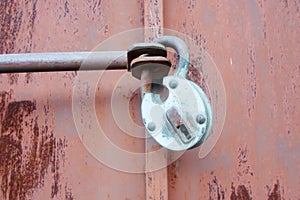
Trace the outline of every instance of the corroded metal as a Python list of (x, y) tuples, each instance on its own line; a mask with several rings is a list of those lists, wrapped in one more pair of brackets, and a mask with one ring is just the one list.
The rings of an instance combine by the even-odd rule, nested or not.
[(188, 47), (183, 40), (177, 37), (173, 36), (162, 36), (155, 39), (154, 38), (154, 42), (156, 42), (164, 45), (164, 46), (173, 48), (177, 53), (179, 57), (178, 62), (176, 65), (176, 69), (174, 73), (176, 75), (186, 78), (189, 68), (189, 51)]
[[(144, 27), (146, 28), (144, 32), (144, 38), (145, 42), (152, 42), (154, 38), (160, 37), (163, 33), (164, 20), (163, 9), (163, 0), (156, 0), (154, 1), (150, 0), (144, 0), (144, 9), (143, 7), (144, 15)], [(148, 172), (145, 173), (146, 192), (145, 199), (157, 199), (168, 200), (168, 182), (167, 178), (168, 174), (167, 167), (160, 169), (160, 170)], [(153, 164), (157, 158), (151, 156), (151, 152), (152, 152), (162, 147), (152, 138), (147, 138), (145, 142), (145, 150), (146, 154), (145, 165), (146, 170), (153, 168)], [(167, 166), (167, 160), (166, 156), (163, 156), (158, 159)], [(149, 90), (149, 87), (142, 90), (146, 91)]]
[[(170, 60), (164, 57), (160, 56), (142, 56), (133, 60), (130, 65), (132, 76), (136, 78), (141, 80), (142, 78), (142, 72), (146, 70), (147, 71), (149, 71), (151, 77), (151, 81), (147, 80), (149, 81), (144, 82), (149, 84), (154, 83), (161, 83), (163, 77), (167, 76), (169, 71), (170, 71), (171, 64)], [(160, 81), (158, 82), (155, 81)]]
[[(45, 53), (18, 54), (4, 54), (0, 55), (0, 73), (9, 73), (32, 72), (42, 72), (65, 71), (92, 70), (114, 70), (127, 69), (127, 62), (126, 51), (109, 51), (105, 52), (67, 52)], [(84, 63), (84, 67), (80, 67), (83, 65)]]
[[(40, 73), (0, 74), (0, 187), (0, 200), (55, 199), (144, 199), (145, 195), (144, 175), (136, 174), (127, 174), (110, 169), (93, 158), (84, 147), (77, 135), (71, 109), (72, 102), (71, 97), (75, 79), (79, 75), (75, 72), (56, 72), (52, 73)], [(90, 51), (99, 43), (114, 34), (130, 29), (143, 26), (143, 1), (103, 1), (99, 0), (83, 1), (76, 0), (50, 1), (20, 1), (0, 0), (0, 53), (12, 53), (67, 52)], [(134, 151), (144, 148), (143, 142), (137, 142), (134, 138), (122, 136), (122, 141)], [(128, 72), (118, 70), (107, 76), (108, 81), (113, 81), (117, 76)], [(102, 98), (100, 102), (109, 105), (108, 98), (101, 92), (97, 98)], [(122, 13), (125, 7), (129, 8), (122, 16), (114, 18), (112, 13)], [(105, 112), (106, 107), (97, 106), (99, 113)], [(138, 113), (138, 109), (132, 106), (133, 113)], [(107, 118), (102, 120), (108, 124), (112, 121)], [(88, 95), (84, 91), (82, 95)]]
[[(196, 149), (185, 153), (178, 161), (169, 167), (169, 199), (230, 199), (234, 200), (265, 199), (299, 199), (300, 193), (299, 173), (300, 167), (300, 142), (299, 109), (300, 89), (299, 44), (295, 41), (299, 41), (299, 1), (295, 0), (289, 1), (228, 1), (164, 0), (164, 27), (182, 32), (192, 38), (195, 43), (206, 49), (213, 59), (222, 75), (225, 84), (227, 99), (227, 111), (225, 125), (221, 137), (211, 153), (203, 159), (198, 159), (198, 153)], [(191, 50), (191, 61), (195, 63), (188, 73), (188, 78), (200, 84), (206, 83), (200, 73), (195, 71), (193, 67), (201, 67), (205, 58), (194, 55)]]
[(132, 61), (140, 56), (145, 56), (143, 55), (152, 56), (159, 56), (166, 57), (167, 55), (166, 47), (163, 45), (155, 43), (151, 42), (153, 43), (139, 43), (131, 45), (128, 49), (127, 56), (127, 62), (129, 67), (128, 69), (130, 72), (131, 68), (130, 70), (131, 63)]
[[(77, 74), (72, 72), (0, 75), (1, 94), (0, 99), (0, 160), (0, 174), (1, 186), (0, 199), (145, 199), (147, 187), (147, 197), (156, 197), (164, 199), (216, 199), (299, 199), (300, 194), (299, 173), (300, 154), (299, 99), (299, 34), (299, 0), (251, 1), (236, 1), (164, 0), (163, 7), (161, 1), (148, 0), (151, 6), (145, 6), (143, 0), (103, 1), (98, 0), (82, 1), (77, 0), (51, 1), (15, 1), (1, 0), (0, 5), (0, 53), (11, 53), (89, 51), (98, 43), (117, 33), (137, 27), (155, 27), (160, 29), (154, 33), (153, 29), (146, 30), (145, 36), (151, 41), (162, 32), (162, 27), (173, 29), (184, 33), (209, 52), (219, 69), (225, 82), (228, 100), (226, 121), (222, 136), (211, 153), (205, 159), (198, 159), (198, 149), (186, 152), (183, 157), (168, 167), (168, 188), (166, 188), (166, 170), (146, 174), (146, 185), (144, 175), (122, 173), (108, 168), (96, 160), (86, 151), (78, 137), (72, 117), (71, 104), (71, 96)], [(106, 72), (105, 83), (111, 82), (101, 89), (97, 97), (97, 114), (111, 132), (110, 136), (119, 145), (132, 151), (144, 151), (144, 142), (125, 136), (112, 121), (108, 108), (111, 98), (108, 94), (113, 89), (114, 81), (126, 73), (117, 71), (112, 74)], [(198, 66), (190, 66), (188, 74), (189, 79), (205, 87), (205, 78), (194, 67), (201, 67), (201, 58), (191, 53), (191, 61), (196, 62)], [(141, 99), (137, 91), (125, 96), (118, 102), (130, 102), (130, 111), (141, 125), (138, 106)], [(162, 8), (164, 17), (163, 24), (159, 22), (162, 18)]]

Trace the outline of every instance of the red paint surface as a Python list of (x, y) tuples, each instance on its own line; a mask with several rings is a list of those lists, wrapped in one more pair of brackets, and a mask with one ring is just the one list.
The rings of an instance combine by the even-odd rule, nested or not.
[[(299, 4), (297, 0), (252, 1), (164, 0), (164, 27), (176, 30), (190, 36), (211, 55), (221, 73), (225, 84), (227, 99), (227, 115), (223, 132), (213, 151), (204, 159), (198, 159), (198, 149), (191, 150), (168, 168), (169, 199), (300, 199), (300, 129), (299, 124), (300, 114), (299, 19)], [(89, 154), (78, 137), (72, 117), (72, 95), (73, 83), (77, 76), (76, 72), (63, 72), (59, 73), (37, 73), (0, 75), (0, 180), (1, 186), (0, 199), (145, 199), (145, 176), (124, 173), (113, 170), (100, 163)], [(144, 26), (144, 8), (143, 1), (103, 1), (99, 0), (83, 1), (76, 0), (52, 1), (13, 1), (5, 0), (0, 2), (0, 53), (83, 51), (92, 49), (100, 42), (113, 35), (122, 31)], [(108, 92), (97, 109), (99, 118), (107, 120), (107, 128), (113, 128), (111, 137), (123, 147), (136, 151), (143, 149), (143, 141), (138, 141), (126, 136), (112, 124), (110, 119), (100, 115), (107, 113), (105, 103), (109, 103), (110, 96)], [(133, 93), (124, 98), (131, 100), (132, 115), (139, 118), (138, 107), (134, 107), (139, 101), (132, 97)], [(205, 86), (202, 75), (190, 70), (189, 77), (200, 85)], [(117, 140), (119, 134), (122, 140)]]
[[(59, 73), (0, 74), (0, 199), (69, 199), (144, 199), (145, 194), (144, 175), (127, 174), (113, 170), (97, 161), (85, 148), (78, 137), (72, 114), (72, 97), (73, 83), (77, 76), (76, 72), (63, 72)], [(6, 0), (0, 2), (0, 53), (44, 52), (83, 51), (91, 50), (100, 42), (112, 35), (130, 29), (143, 26), (142, 7), (141, 2), (127, 1), (103, 1), (99, 0), (83, 1), (73, 1), (69, 0), (57, 1), (14, 1)], [(128, 138), (127, 139), (131, 145), (136, 140)]]
[(164, 16), (166, 28), (174, 29), (190, 36), (210, 54), (222, 75), (226, 89), (227, 101), (227, 111), (226, 120), (223, 132), (218, 142), (211, 153), (206, 158), (199, 160), (197, 149), (185, 153), (183, 157), (179, 159), (176, 170), (169, 170), (169, 173), (177, 173), (169, 176), (169, 193), (170, 199), (300, 199), (300, 193), (300, 134), (299, 120), (300, 116), (300, 96), (299, 37), (300, 33), (299, 24), (299, 1), (232, 1), (228, 0), (224, 1), (166, 0), (165, 5)]

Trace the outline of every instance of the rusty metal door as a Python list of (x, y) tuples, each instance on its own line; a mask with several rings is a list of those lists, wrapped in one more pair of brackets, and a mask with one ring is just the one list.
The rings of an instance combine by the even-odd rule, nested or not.
[[(210, 55), (220, 73), (224, 83), (226, 94), (226, 119), (221, 136), (211, 152), (204, 158), (199, 159), (199, 148), (185, 152), (181, 157), (166, 168), (150, 173), (128, 173), (112, 168), (96, 159), (83, 143), (73, 118), (73, 93), (80, 73), (74, 72), (0, 74), (0, 199), (178, 199), (300, 199), (300, 109), (300, 59), (300, 49), (299, 45), (300, 23), (299, 0), (276, 0), (272, 1), (260, 0), (231, 1), (207, 0), (111, 0), (66, 0), (52, 1), (31, 0), (25, 1), (3, 0), (0, 3), (0, 50), (2, 54), (13, 53), (91, 51), (100, 43), (117, 34), (137, 28), (151, 27), (140, 34), (116, 40), (116, 46), (108, 45), (101, 46), (102, 50), (111, 50), (131, 43), (132, 39), (149, 41), (153, 38), (163, 34), (163, 28), (177, 31), (191, 38)], [(127, 125), (128, 130), (136, 134), (144, 134), (139, 110), (140, 98), (138, 90), (132, 91), (127, 88), (131, 83), (123, 71), (105, 72), (104, 80), (99, 82), (96, 88), (96, 113), (98, 121), (102, 121), (109, 138), (120, 147), (130, 152), (143, 152), (158, 146), (127, 134), (113, 120), (111, 105), (114, 95), (122, 96), (121, 102), (128, 106), (131, 117), (140, 129)], [(201, 85), (202, 77), (190, 71), (189, 78)], [(118, 80), (123, 84), (120, 90), (115, 90)], [(82, 90), (82, 96), (88, 96), (90, 90)], [(117, 154), (112, 156), (117, 159), (122, 160)], [(201, 59), (194, 62), (201, 65)], [(147, 156), (145, 162), (150, 162)]]

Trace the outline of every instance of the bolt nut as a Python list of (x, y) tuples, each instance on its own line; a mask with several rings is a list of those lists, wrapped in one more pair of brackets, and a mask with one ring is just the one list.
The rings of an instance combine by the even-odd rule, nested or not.
[(202, 124), (204, 124), (206, 120), (205, 116), (201, 114), (200, 114), (198, 115), (197, 115), (196, 119), (197, 123)]
[(174, 79), (170, 81), (169, 84), (170, 88), (175, 89), (178, 85), (178, 84), (177, 80), (174, 80)]
[(154, 122), (150, 122), (147, 126), (148, 130), (150, 131), (154, 131), (156, 128), (156, 124)]

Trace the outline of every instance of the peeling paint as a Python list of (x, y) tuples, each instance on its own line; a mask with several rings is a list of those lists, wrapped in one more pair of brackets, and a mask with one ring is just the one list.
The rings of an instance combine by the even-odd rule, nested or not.
[(23, 12), (19, 10), (19, 3), (15, 1), (0, 1), (0, 12), (1, 10), (0, 17), (1, 28), (0, 35), (0, 53), (9, 53), (13, 52), (15, 44), (16, 41), (15, 41), (20, 29), (22, 21)]
[(218, 181), (217, 177), (215, 175), (214, 178), (208, 183), (209, 189), (209, 200), (216, 200), (214, 199), (221, 200), (225, 200), (225, 191), (223, 187)]
[(205, 79), (203, 75), (199, 72), (199, 70), (192, 65), (191, 65), (188, 72), (188, 79), (192, 81), (201, 87), (208, 97), (210, 99), (211, 99), (211, 95), (209, 89), (208, 90), (208, 86), (205, 82)]
[[(66, 73), (35, 73), (0, 75), (1, 90), (9, 90), (0, 93), (0, 156), (1, 160), (0, 167), (0, 199), (79, 199), (87, 194), (89, 199), (95, 199), (104, 198), (108, 192), (111, 199), (117, 199), (121, 196), (130, 199), (143, 199), (145, 195), (145, 186), (141, 183), (145, 181), (141, 175), (130, 175), (116, 172), (105, 167), (86, 152), (86, 148), (79, 142), (70, 112), (72, 91), (72, 85), (76, 76), (75, 72)], [(140, 27), (144, 22), (144, 16), (140, 16), (144, 8), (143, 1), (136, 2), (132, 1), (125, 2), (90, 0), (84, 2), (67, 0), (55, 1), (45, 1), (31, 0), (21, 1), (5, 0), (0, 2), (0, 53), (48, 52), (73, 51), (85, 51), (93, 49), (97, 44), (113, 34), (132, 28)], [(125, 180), (132, 183), (123, 187), (124, 193), (116, 194), (112, 187), (103, 187), (104, 197), (94, 185), (106, 183), (108, 177), (121, 184)], [(126, 19), (132, 19), (132, 22), (127, 22)], [(123, 6), (128, 6), (124, 12)], [(162, 193), (161, 198), (167, 198)], [(9, 121), (9, 114), (13, 119)], [(76, 162), (76, 165), (69, 165)], [(77, 144), (73, 146), (67, 144)]]
[(176, 188), (176, 184), (178, 176), (178, 162), (180, 161), (176, 161), (174, 162), (168, 166), (168, 185), (169, 187), (174, 189)]
[(239, 185), (237, 189), (232, 185), (231, 187), (232, 191), (231, 195), (230, 196), (230, 200), (250, 200), (253, 198), (251, 198), (249, 193), (247, 189), (244, 185)]
[[(236, 1), (223, 2), (219, 0), (211, 1), (181, 0), (165, 0), (164, 5), (164, 27), (174, 29), (185, 33), (211, 54), (223, 77), (227, 90), (228, 106), (228, 113), (223, 135), (211, 154), (206, 159), (199, 160), (194, 151), (186, 152), (180, 162), (180, 175), (176, 164), (169, 167), (169, 199), (183, 199), (190, 194), (195, 194), (195, 198), (206, 199), (210, 196), (215, 199), (222, 198), (239, 199), (299, 199), (299, 176), (296, 170), (299, 163), (299, 156), (295, 155), (277, 157), (278, 154), (294, 152), (292, 148), (299, 145), (298, 131), (299, 87), (298, 37), (299, 33), (299, 0), (285, 0), (272, 1), (260, 0), (244, 4)], [(16, 100), (13, 94), (20, 88), (34, 84), (38, 86), (48, 79), (48, 75), (27, 73), (25, 79), (19, 74), (1, 75), (0, 83), (3, 89), (10, 88), (9, 92), (0, 92), (0, 177), (1, 186), (0, 199), (30, 199), (32, 194), (38, 191), (42, 192), (46, 176), (50, 177), (50, 193), (48, 199), (75, 199), (75, 194), (89, 195), (100, 189), (93, 187), (88, 179), (101, 182), (107, 177), (125, 180), (133, 180), (134, 190), (139, 192), (138, 199), (142, 199), (143, 184), (136, 184), (141, 180), (130, 178), (121, 174), (110, 174), (106, 176), (99, 168), (97, 163), (92, 161), (78, 146), (69, 148), (78, 150), (81, 161), (85, 162), (85, 170), (73, 176), (74, 185), (66, 180), (68, 175), (62, 173), (66, 160), (64, 153), (68, 143), (65, 138), (56, 138), (55, 134), (64, 134), (57, 131), (50, 122), (54, 117), (37, 110), (40, 101), (32, 99)], [(100, 41), (121, 30), (152, 25), (156, 25), (159, 20), (155, 17), (147, 24), (144, 1), (138, 0), (135, 8), (123, 7), (110, 1), (89, 0), (81, 4), (67, 0), (58, 2), (48, 1), (17, 1), (5, 0), (0, 2), (0, 53), (64, 50), (90, 50), (96, 41)], [(66, 74), (49, 76), (51, 81), (56, 81), (56, 86), (61, 93), (49, 92), (45, 98), (64, 100), (71, 97), (66, 93), (75, 77)], [(270, 144), (282, 141), (287, 144), (286, 150), (274, 149), (271, 144), (260, 149), (256, 148), (262, 135), (268, 135)], [(205, 89), (205, 79), (191, 67), (188, 77)], [(265, 183), (278, 174), (285, 176), (266, 188)], [(217, 157), (222, 153), (235, 160), (231, 164), (223, 165), (224, 158)], [(212, 177), (209, 171), (201, 170), (203, 165), (211, 167), (217, 175)], [(269, 104), (276, 112), (272, 119), (267, 117)], [(44, 106), (46, 112), (58, 111), (48, 104)], [(123, 198), (134, 199), (121, 188), (120, 192), (124, 193)], [(232, 58), (233, 66), (227, 70), (228, 58)], [(275, 92), (271, 99), (268, 95), (269, 88)], [(98, 24), (96, 29), (89, 28), (91, 23)], [(197, 67), (201, 68), (201, 58), (193, 58), (199, 60)], [(9, 120), (9, 115), (17, 122), (12, 124)], [(272, 124), (268, 129), (261, 128), (266, 124)], [(154, 15), (162, 8), (153, 9)], [(102, 190), (112, 190), (105, 185)], [(71, 143), (76, 143), (76, 140), (68, 138)], [(69, 166), (68, 170), (74, 170), (75, 166)], [(110, 193), (107, 197), (112, 199), (114, 194)], [(61, 82), (64, 90), (58, 87)], [(54, 97), (58, 93), (65, 95)], [(43, 122), (42, 118), (47, 118), (47, 122)], [(205, 10), (212, 11), (205, 15)], [(85, 179), (92, 172), (93, 176)], [(84, 184), (89, 186), (82, 190)], [(133, 116), (139, 116), (136, 111)], [(69, 121), (68, 126), (74, 125)], [(135, 102), (135, 97), (130, 101)]]
[[(25, 4), (21, 1), (1, 1), (0, 4), (0, 54), (7, 53), (14, 53), (15, 51), (22, 52), (26, 52), (26, 53), (30, 52), (33, 44), (32, 43), (33, 30), (37, 12), (36, 3), (37, 5), (37, 0), (31, 1), (25, 1)], [(22, 38), (24, 45), (22, 49), (16, 49), (17, 39), (22, 27), (26, 27), (27, 31), (26, 37)], [(19, 74), (8, 74), (9, 82), (10, 85), (17, 84), (18, 82)], [(18, 41), (18, 46), (20, 46), (20, 41)]]
[(279, 181), (278, 179), (274, 185), (272, 192), (271, 190), (272, 189), (267, 186), (268, 190), (268, 199), (266, 200), (283, 200), (284, 198), (283, 196), (284, 190), (282, 189), (281, 188)]
[(250, 63), (247, 64), (247, 71), (246, 69), (247, 77), (247, 83), (245, 87), (246, 93), (247, 103), (246, 101), (247, 107), (248, 117), (251, 118), (252, 118), (254, 113), (256, 100), (257, 93), (256, 68), (256, 58), (255, 47), (253, 43), (251, 43), (250, 45), (249, 43), (248, 51), (249, 59)]
[[(34, 190), (42, 187), (44, 183), (44, 179), (50, 168), (52, 173), (54, 182), (53, 181), (51, 197), (54, 198), (59, 190), (61, 190), (59, 183), (60, 181), (59, 176), (63, 153), (64, 149), (67, 147), (66, 140), (54, 137), (51, 127), (46, 123), (42, 125), (39, 124), (39, 118), (36, 114), (36, 102), (27, 100), (21, 101), (12, 101), (9, 92), (1, 92), (0, 115), (1, 124), (0, 139), (0, 166), (1, 188), (1, 199), (7, 199), (12, 200), (16, 199), (25, 200), (33, 194)], [(49, 110), (49, 107), (45, 107), (45, 116)]]

